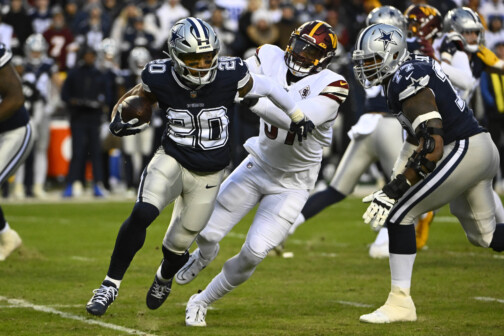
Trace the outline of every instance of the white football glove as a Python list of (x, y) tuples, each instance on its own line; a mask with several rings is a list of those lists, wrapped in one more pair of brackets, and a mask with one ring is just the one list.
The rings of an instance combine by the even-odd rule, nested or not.
[(378, 231), (384, 224), (387, 218), (389, 213), (393, 206), (397, 201), (388, 197), (381, 189), (365, 197), (362, 201), (365, 203), (371, 202), (363, 216), (364, 221), (366, 224), (370, 224), (373, 230)]

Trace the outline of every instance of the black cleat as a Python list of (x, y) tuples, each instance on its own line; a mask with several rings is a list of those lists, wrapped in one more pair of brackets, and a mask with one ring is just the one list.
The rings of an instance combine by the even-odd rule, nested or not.
[(162, 305), (169, 295), (171, 291), (171, 289), (173, 278), (172, 278), (166, 283), (161, 282), (156, 276), (147, 294), (146, 301), (147, 306), (149, 309), (154, 310), (158, 308)]
[(113, 303), (116, 298), (118, 294), (118, 290), (114, 284), (109, 281), (104, 281), (100, 287), (100, 288), (93, 291), (94, 295), (89, 301), (86, 306), (86, 310), (91, 314), (96, 316), (100, 316), (104, 314), (109, 306)]

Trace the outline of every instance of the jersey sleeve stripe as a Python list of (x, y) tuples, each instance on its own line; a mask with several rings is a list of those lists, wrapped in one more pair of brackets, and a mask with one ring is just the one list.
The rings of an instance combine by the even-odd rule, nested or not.
[(248, 82), (249, 81), (251, 76), (249, 72), (247, 71), (246, 75), (238, 82), (238, 86), (236, 87), (239, 89), (243, 88)]
[(4, 53), (0, 58), (0, 68), (1, 68), (7, 64), (10, 60), (12, 57), (12, 52), (10, 50), (6, 49)]
[(325, 92), (319, 94), (322, 96), (324, 96), (336, 101), (337, 103), (341, 104), (345, 101), (346, 97), (341, 97), (331, 93), (323, 93)]

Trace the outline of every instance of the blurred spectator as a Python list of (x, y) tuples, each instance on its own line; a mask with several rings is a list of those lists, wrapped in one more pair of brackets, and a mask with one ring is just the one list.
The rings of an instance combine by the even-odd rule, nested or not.
[(248, 5), (245, 11), (240, 15), (238, 29), (238, 33), (242, 35), (246, 35), (247, 29), (252, 23), (252, 17), (253, 13), (262, 7), (262, 0), (249, 0)]
[[(500, 156), (500, 164), (501, 176), (504, 177), (504, 94), (504, 74), (483, 72), (481, 76), (481, 82), (480, 87), (484, 105), (486, 123), (485, 124), (494, 142), (498, 148)], [(494, 50), (495, 53), (498, 58), (504, 59), (504, 39), (495, 43)], [(497, 188), (501, 193), (504, 189), (504, 182), (501, 180), (499, 185), (497, 185)]]
[(290, 3), (286, 3), (281, 5), (282, 15), (280, 21), (276, 25), (279, 31), (279, 35), (278, 46), (282, 49), (286, 47), (289, 41), (291, 33), (296, 29), (299, 25), (296, 19), (296, 11), (294, 6)]
[(13, 27), (10, 25), (1, 21), (3, 21), (1, 12), (0, 14), (0, 43), (2, 43), (8, 48), (10, 48), (12, 39), (14, 32)]
[(142, 17), (137, 17), (133, 19), (133, 25), (127, 28), (124, 34), (122, 46), (123, 48), (127, 47), (128, 49), (126, 56), (130, 56), (129, 55), (132, 49), (138, 47), (142, 47), (148, 49), (150, 54), (155, 39), (153, 35), (146, 31), (145, 32), (144, 23)]
[(312, 21), (313, 20), (319, 20), (324, 21), (327, 16), (327, 11), (325, 7), (325, 0), (313, 0), (313, 9), (311, 13), (310, 13)]
[(338, 38), (338, 50), (342, 45), (345, 49), (349, 50), (353, 47), (349, 40), (348, 32), (346, 28), (339, 20), (339, 14), (335, 9), (331, 9), (327, 11), (327, 16), (325, 20), (335, 31)]
[[(161, 5), (159, 0), (148, 0), (143, 2), (138, 5), (142, 13), (144, 20), (145, 30), (154, 36), (157, 36), (160, 24), (157, 16), (156, 15), (157, 11)], [(155, 47), (153, 45), (151, 48)]]
[(35, 0), (35, 6), (30, 9), (28, 13), (32, 20), (32, 25), (34, 33), (38, 33), (42, 34), (51, 24), (51, 14), (49, 4), (49, 0)]
[(159, 8), (156, 12), (159, 24), (159, 29), (156, 38), (155, 48), (160, 49), (162, 48), (163, 44), (168, 38), (170, 30), (174, 23), (180, 19), (186, 17), (190, 16), (190, 12), (186, 8), (180, 4), (180, 0), (165, 0), (163, 4)]
[(277, 44), (279, 39), (279, 30), (271, 21), (270, 14), (265, 10), (261, 9), (254, 12), (252, 16), (252, 25), (247, 28), (247, 36), (252, 43), (251, 47), (255, 49), (256, 48), (264, 44)]
[[(205, 21), (209, 21), (211, 18), (212, 14), (216, 7), (213, 1), (207, 0), (198, 0), (195, 4), (193, 10), (193, 16), (197, 17)], [(225, 16), (224, 14), (223, 17)]]
[(503, 0), (489, 0), (482, 4), (481, 5), (479, 9), (479, 13), (484, 16), (487, 23), (491, 21), (491, 17), (492, 17), (496, 16), (501, 18), (501, 21), (504, 21), (504, 5)]
[(247, 8), (247, 0), (216, 0), (215, 5), (225, 10), (228, 21), (226, 25), (228, 28), (234, 31), (237, 31), (239, 26), (239, 20), (243, 11)]
[(72, 33), (75, 35), (77, 33), (78, 27), (79, 22), (78, 21), (79, 16), (78, 15), (79, 12), (76, 0), (67, 0), (64, 10), (65, 20)]
[(113, 22), (119, 14), (120, 13), (123, 6), (121, 3), (122, 3), (122, 1), (112, 0), (103, 0), (103, 13), (108, 16), (110, 22)]
[(282, 16), (281, 0), (269, 0), (267, 11), (268, 11), (270, 18), (272, 23), (277, 23), (281, 20)]
[(99, 4), (91, 4), (86, 6), (83, 19), (80, 22), (77, 29), (76, 40), (81, 47), (90, 47), (96, 50), (98, 50), (100, 44), (103, 39), (109, 36), (110, 28), (110, 23), (107, 17), (102, 15), (102, 11)]
[(103, 182), (103, 175), (101, 149), (100, 127), (104, 116), (103, 108), (109, 103), (110, 97), (107, 97), (107, 87), (106, 78), (95, 65), (96, 55), (96, 50), (87, 46), (82, 53), (82, 63), (69, 71), (68, 76), (63, 85), (61, 94), (62, 100), (66, 103), (70, 117), (70, 125), (72, 136), (72, 155), (67, 180), (67, 184), (62, 197), (69, 197), (76, 196), (72, 185), (83, 177), (87, 154), (90, 154), (94, 182), (92, 191), (95, 197), (104, 197)]
[(357, 38), (359, 32), (365, 25), (365, 21), (367, 14), (364, 9), (363, 4), (363, 0), (352, 0), (343, 2), (340, 8), (339, 13), (339, 17), (341, 22), (346, 28), (348, 32), (350, 46), (354, 44)]
[(1, 18), (2, 14), (0, 12), (0, 20), (12, 26), (14, 31), (11, 42), (11, 49), (14, 55), (22, 55), (25, 41), (33, 32), (32, 20), (24, 8), (22, 0), (12, 0), (10, 6), (7, 10), (6, 14)]
[(298, 22), (299, 22), (303, 23), (304, 22), (310, 21), (312, 16), (310, 10), (308, 0), (292, 0), (292, 4), (295, 6), (298, 17), (297, 16)]
[(72, 58), (69, 62), (72, 66), (75, 62), (75, 54), (76, 48), (73, 44), (74, 40), (73, 34), (66, 25), (63, 11), (61, 7), (58, 6), (53, 8), (52, 13), (52, 24), (43, 34), (44, 37), (49, 44), (49, 48), (48, 55), (55, 60), (56, 64), (61, 71), (65, 71), (68, 69), (67, 58), (70, 54)]
[(499, 42), (504, 41), (504, 35), (503, 22), (501, 17), (496, 16), (492, 16), (488, 24), (488, 31), (485, 32), (485, 42), (486, 46), (490, 49), (493, 49), (496, 43)]
[(230, 46), (235, 38), (235, 33), (227, 27), (225, 26), (224, 15), (224, 10), (218, 7), (213, 10), (209, 23), (211, 24), (220, 40), (221, 45), (221, 49), (220, 54), (223, 56), (234, 56), (230, 48)]

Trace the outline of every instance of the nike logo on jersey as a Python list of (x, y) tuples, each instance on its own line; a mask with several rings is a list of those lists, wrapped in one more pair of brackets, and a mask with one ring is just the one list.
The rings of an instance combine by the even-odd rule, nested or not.
[(405, 76), (405, 79), (408, 80), (409, 80), (413, 73), (412, 71), (409, 75)]
[(216, 187), (218, 185), (211, 185), (211, 186), (207, 184), (206, 187), (206, 189), (208, 189)]

